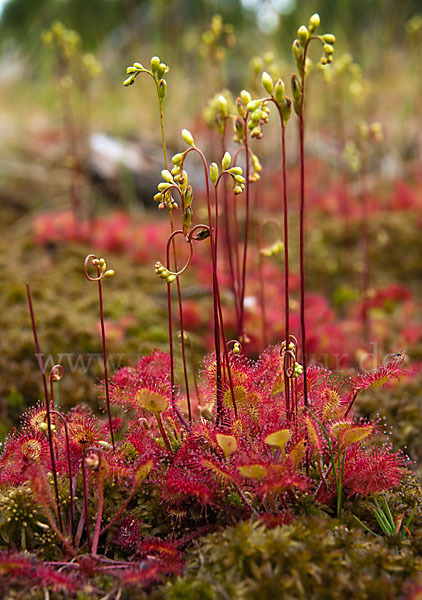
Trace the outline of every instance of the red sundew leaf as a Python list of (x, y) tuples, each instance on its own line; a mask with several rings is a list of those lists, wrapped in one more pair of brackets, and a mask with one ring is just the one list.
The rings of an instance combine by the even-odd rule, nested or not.
[(346, 453), (346, 457), (344, 471), (344, 484), (346, 489), (353, 495), (360, 495), (364, 496), (381, 491), (392, 489), (398, 485), (406, 472), (407, 460), (405, 456), (401, 451), (393, 452), (390, 446), (372, 447), (369, 451), (357, 444), (350, 447)]
[(366, 372), (352, 379), (352, 388), (354, 392), (358, 391), (362, 391), (372, 387), (376, 387), (381, 386), (388, 382), (389, 380), (398, 378), (407, 373), (407, 370), (402, 367), (406, 359), (406, 356), (402, 356), (397, 359), (383, 365), (372, 371)]

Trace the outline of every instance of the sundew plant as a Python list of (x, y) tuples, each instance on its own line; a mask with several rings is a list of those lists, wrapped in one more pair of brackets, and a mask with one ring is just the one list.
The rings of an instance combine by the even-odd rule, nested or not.
[[(416, 508), (409, 500), (404, 511), (396, 515), (387, 498), (410, 478), (407, 455), (389, 444), (387, 427), (380, 416), (364, 419), (355, 415), (356, 405), (368, 389), (381, 386), (407, 373), (401, 353), (375, 370), (346, 376), (333, 373), (307, 360), (305, 265), (306, 169), (304, 159), (311, 44), (320, 45), (322, 68), (333, 61), (335, 38), (331, 33), (320, 34), (320, 17), (314, 13), (307, 26), (300, 26), (292, 48), (297, 72), (291, 76), (289, 92), (283, 80), (262, 72), (262, 98), (242, 89), (235, 101), (222, 91), (209, 103), (208, 118), (216, 127), (220, 140), (220, 160), (209, 164), (191, 132), (183, 128), (181, 148), (170, 160), (167, 154), (165, 112), (168, 66), (155, 55), (147, 68), (137, 61), (128, 67), (124, 85), (135, 90), (152, 83), (156, 87), (163, 156), (162, 180), (154, 197), (159, 210), (168, 212), (169, 230), (160, 256), (152, 257), (156, 274), (167, 288), (169, 353), (157, 351), (109, 374), (104, 313), (108, 288), (119, 279), (103, 258), (89, 253), (80, 274), (98, 287), (104, 377), (100, 393), (107, 414), (103, 420), (84, 404), (64, 412), (54, 397), (64, 370), (59, 363), (46, 373), (38, 338), (37, 307), (27, 284), (27, 297), (37, 357), (43, 384), (43, 399), (22, 415), (20, 427), (10, 432), (0, 457), (0, 571), (7, 580), (0, 584), (5, 592), (12, 585), (18, 597), (97, 598), (255, 598), (243, 582), (220, 584), (222, 568), (245, 563), (225, 548), (240, 539), (252, 557), (258, 547), (267, 553), (269, 570), (283, 535), (282, 557), (301, 544), (319, 545), (300, 533), (301, 523), (321, 518), (345, 561), (336, 563), (335, 572), (345, 568), (352, 545), (359, 542), (362, 553), (379, 552), (384, 536), (397, 541), (396, 563), (406, 579), (417, 572), (417, 563), (400, 564), (400, 544), (410, 544)], [(285, 260), (279, 288), (285, 290), (280, 308), (284, 325), (278, 345), (268, 347), (255, 361), (247, 357), (248, 333), (245, 318), (245, 296), (252, 207), (250, 190), (265, 173), (253, 148), (273, 119), (279, 131), (279, 157), (281, 168), (280, 220), (267, 220), (261, 227), (274, 226), (278, 237), (270, 247), (260, 242), (260, 260), (280, 253)], [(183, 278), (200, 243), (209, 253), (212, 311), (210, 318), (214, 347), (196, 374), (189, 334), (184, 328)], [(296, 128), (299, 136), (299, 217), (297, 223), (289, 218), (286, 128)], [(289, 225), (299, 230), (300, 298), (300, 331), (293, 334), (290, 318)], [(225, 328), (220, 269), (224, 261), (229, 267), (236, 338), (229, 339)], [(196, 210), (204, 197), (189, 184), (190, 160), (193, 154), (200, 158), (205, 191), (205, 211)], [(307, 597), (315, 572), (306, 564), (299, 568), (291, 597)], [(257, 560), (243, 579), (260, 573), (262, 557)], [(233, 156), (228, 151), (230, 131), (238, 147)], [(181, 343), (181, 366), (176, 361), (175, 344)], [(365, 546), (365, 535), (380, 546)], [(283, 586), (293, 576), (285, 571)], [(196, 214), (206, 214), (205, 222), (196, 219)], [(265, 306), (262, 302), (265, 340)]]

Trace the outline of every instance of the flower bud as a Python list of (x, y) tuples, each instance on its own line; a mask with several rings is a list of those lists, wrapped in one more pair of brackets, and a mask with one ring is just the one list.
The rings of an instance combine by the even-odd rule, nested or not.
[(184, 200), (185, 204), (191, 204), (193, 199), (193, 192), (192, 187), (190, 184), (189, 187), (188, 185), (184, 194)]
[(134, 68), (138, 70), (145, 70), (142, 64), (138, 62), (135, 62), (133, 65)]
[(309, 38), (309, 32), (307, 28), (303, 25), (298, 29), (297, 35), (298, 33), (298, 38), (302, 46), (305, 46)]
[(190, 205), (189, 205), (185, 207), (183, 218), (183, 224), (185, 228), (185, 229), (189, 229), (192, 223), (192, 219), (193, 213), (192, 209)]
[(241, 118), (239, 117), (238, 116), (235, 120), (234, 125), (234, 129), (236, 133), (239, 137), (243, 136), (244, 130), (244, 125)]
[(163, 180), (170, 184), (174, 183), (173, 182), (173, 178), (171, 174), (167, 169), (163, 169), (161, 172), (161, 177), (162, 175)]
[(164, 63), (160, 63), (158, 68), (157, 71), (157, 78), (160, 79), (161, 79), (168, 69), (167, 70), (167, 65)]
[(284, 82), (280, 79), (278, 79), (277, 84), (276, 82), (274, 93), (274, 97), (278, 105), (281, 105), (285, 95), (285, 89)]
[(240, 93), (240, 97), (245, 105), (246, 107), (251, 100), (251, 97), (250, 93), (246, 90), (242, 90)]
[(314, 13), (316, 14), (312, 15), (309, 21), (309, 26), (308, 24), (309, 32), (311, 33), (315, 32), (318, 28), (320, 24), (320, 17), (318, 13)]
[(162, 182), (160, 182), (157, 187), (160, 192), (162, 192), (168, 188), (168, 183)]
[(263, 114), (261, 108), (257, 108), (250, 116), (250, 120), (254, 127), (260, 121), (263, 116)]
[(291, 80), (291, 84), (292, 92), (294, 100), (295, 100), (299, 102), (301, 99), (301, 85), (297, 75), (293, 74), (292, 73)]
[(323, 35), (322, 38), (324, 42), (333, 45), (336, 41), (336, 39), (334, 35), (329, 33)]
[(241, 351), (239, 342), (235, 342), (233, 348), (233, 354), (236, 355), (240, 354)]
[(126, 69), (126, 73), (129, 74), (136, 73), (138, 70), (133, 66), (128, 66)]
[(233, 175), (242, 175), (243, 172), (241, 167), (236, 167), (236, 166), (229, 169), (228, 172)]
[(150, 67), (151, 71), (154, 75), (156, 73), (160, 65), (160, 58), (156, 56), (154, 56), (151, 58)]
[(166, 281), (169, 285), (170, 284), (175, 281), (176, 277), (175, 275), (170, 274), (166, 277)]
[(330, 44), (326, 44), (328, 43), (324, 44), (323, 49), (327, 57), (330, 55), (332, 55), (334, 52), (334, 47)]
[(274, 84), (272, 78), (268, 73), (264, 71), (262, 75), (262, 83), (264, 88), (271, 97), (273, 94), (274, 88)]
[(292, 109), (292, 102), (290, 98), (286, 97), (285, 97), (283, 101), (282, 107), (282, 115), (285, 125), (290, 118)]
[(295, 39), (292, 45), (292, 50), (296, 63), (300, 63), (302, 60), (302, 50), (300, 45), (299, 40)]
[(167, 90), (167, 83), (165, 79), (161, 79), (159, 84), (158, 91), (159, 98), (162, 99), (165, 97)]
[(132, 75), (126, 79), (123, 83), (124, 86), (127, 87), (133, 84), (135, 80), (135, 79), (134, 75)]
[(228, 106), (227, 99), (222, 95), (221, 94), (218, 98), (218, 102), (219, 108), (220, 109), (223, 116), (226, 117), (228, 113)]
[(175, 165), (180, 165), (183, 159), (183, 154), (181, 153), (176, 153), (172, 158), (172, 163)]
[(227, 170), (229, 167), (231, 163), (231, 156), (229, 152), (226, 152), (223, 157), (222, 162), (222, 167), (223, 171)]
[(105, 271), (104, 276), (106, 278), (112, 277), (115, 273), (116, 272), (112, 269)]
[(259, 100), (254, 100), (248, 103), (247, 105), (247, 109), (249, 112), (253, 112), (261, 105), (262, 101), (261, 99), (257, 99)]
[(182, 136), (183, 140), (189, 145), (192, 146), (194, 145), (194, 140), (192, 135), (189, 130), (185, 129), (183, 129), (182, 132)]
[(213, 184), (216, 185), (217, 179), (218, 181), (219, 172), (217, 164), (214, 161), (210, 166), (210, 178)]

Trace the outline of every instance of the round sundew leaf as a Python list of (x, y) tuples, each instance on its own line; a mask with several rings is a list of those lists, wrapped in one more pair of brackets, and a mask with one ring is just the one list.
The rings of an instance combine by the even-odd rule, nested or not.
[(138, 484), (142, 483), (147, 476), (150, 472), (152, 468), (153, 464), (151, 460), (148, 461), (148, 462), (138, 467), (136, 471), (135, 476), (136, 481)]
[(221, 434), (217, 434), (216, 438), (219, 445), (223, 451), (225, 456), (228, 457), (237, 449), (237, 441), (233, 436)]
[(153, 391), (147, 388), (143, 388), (137, 392), (136, 397), (136, 401), (141, 407), (151, 411), (151, 412), (158, 413), (164, 412), (168, 408), (169, 404), (168, 399), (160, 393)]
[(282, 452), (283, 452), (286, 444), (289, 440), (291, 435), (289, 429), (284, 429), (275, 432), (269, 435), (265, 438), (265, 442), (270, 445), (274, 445), (279, 447)]
[(370, 424), (366, 425), (360, 425), (352, 426), (349, 430), (344, 433), (342, 441), (345, 446), (361, 441), (367, 437), (371, 434), (373, 430), (373, 426)]
[(305, 455), (305, 443), (303, 439), (301, 439), (292, 449), (288, 455), (295, 465), (298, 466), (304, 457)]
[(390, 378), (390, 377), (391, 376), (387, 375), (377, 380), (376, 380), (370, 384), (368, 389), (371, 388), (376, 387), (380, 387), (384, 385)]
[(267, 469), (263, 465), (257, 464), (250, 465), (246, 465), (240, 466), (237, 468), (242, 476), (250, 478), (259, 480), (263, 478), (267, 475)]

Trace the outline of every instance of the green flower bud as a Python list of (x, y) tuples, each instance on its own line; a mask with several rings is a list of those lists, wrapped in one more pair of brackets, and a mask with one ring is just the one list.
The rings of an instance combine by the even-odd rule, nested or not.
[(173, 182), (173, 179), (171, 174), (167, 169), (163, 169), (161, 172), (161, 177), (162, 175), (163, 180), (170, 184), (174, 183)]
[(193, 199), (193, 192), (192, 187), (190, 184), (186, 189), (185, 193), (184, 194), (184, 200), (186, 204), (191, 204), (191, 203)]
[(242, 175), (243, 172), (241, 167), (236, 167), (238, 166), (234, 167), (233, 167), (228, 170), (229, 173), (235, 176), (238, 175)]
[(157, 78), (160, 79), (164, 76), (163, 75), (167, 72), (167, 65), (164, 63), (160, 63), (158, 68), (157, 71)]
[(218, 167), (216, 163), (214, 161), (210, 166), (210, 178), (213, 184), (215, 185), (218, 179), (219, 173)]
[(245, 119), (247, 112), (245, 105), (241, 99), (241, 98), (238, 97), (236, 100), (236, 106), (238, 113), (239, 116)]
[(226, 117), (228, 113), (228, 105), (227, 100), (224, 96), (220, 95), (218, 98), (218, 104), (220, 109), (223, 116)]
[(261, 98), (257, 100), (254, 100), (248, 103), (247, 106), (247, 110), (250, 112), (254, 112), (257, 108), (261, 106), (262, 102)]
[(241, 351), (239, 342), (235, 342), (233, 346), (233, 354), (236, 355), (240, 354)]
[(162, 99), (165, 97), (167, 90), (167, 83), (165, 79), (161, 79), (159, 84), (158, 91), (159, 98)]
[(298, 103), (301, 99), (301, 85), (299, 80), (296, 74), (292, 74), (291, 79), (291, 85), (294, 101), (295, 99)]
[(166, 278), (167, 283), (170, 284), (175, 281), (176, 277), (175, 275), (169, 274)]
[(132, 75), (126, 79), (123, 83), (124, 86), (127, 87), (133, 84), (135, 80), (135, 79), (134, 75)]
[(115, 273), (116, 272), (112, 269), (105, 271), (104, 276), (105, 278), (112, 277)]
[(185, 229), (189, 229), (192, 223), (193, 212), (191, 206), (189, 205), (185, 207), (183, 218), (183, 224), (185, 228)]
[(135, 62), (133, 65), (134, 68), (138, 70), (145, 70), (142, 64), (138, 62)]
[(245, 105), (246, 107), (250, 101), (251, 103), (251, 96), (249, 92), (245, 90), (242, 90), (240, 94), (240, 97)]
[(302, 59), (302, 49), (300, 45), (299, 40), (295, 39), (292, 45), (292, 50), (296, 63), (301, 63)]
[(160, 58), (156, 56), (154, 56), (151, 58), (150, 67), (151, 71), (154, 75), (156, 73), (160, 65)]
[(261, 108), (258, 108), (250, 114), (250, 121), (255, 124), (259, 122), (261, 120), (262, 116), (262, 112)]
[(314, 13), (316, 14), (312, 15), (309, 21), (309, 27), (308, 25), (309, 31), (310, 33), (314, 33), (318, 28), (320, 24), (320, 17), (318, 13)]
[(264, 71), (262, 75), (262, 83), (264, 88), (271, 97), (273, 94), (274, 88), (274, 84), (272, 78), (268, 73)]
[(128, 74), (130, 74), (134, 73), (138, 71), (134, 66), (128, 66), (126, 70), (127, 75)]
[(252, 156), (252, 162), (254, 170), (255, 171), (258, 173), (262, 171), (262, 167), (260, 162), (258, 158), (254, 153)]
[(307, 28), (303, 25), (298, 29), (297, 35), (298, 33), (298, 38), (302, 46), (305, 46), (309, 38), (309, 32)]
[(168, 183), (162, 182), (160, 183), (159, 183), (157, 187), (159, 191), (163, 192), (165, 190), (168, 188)]
[(155, 194), (153, 198), (155, 202), (161, 202), (162, 200), (162, 195), (159, 191), (159, 193)]
[(336, 39), (334, 35), (329, 33), (323, 35), (322, 38), (324, 42), (333, 45), (336, 41)]
[(182, 153), (178, 153), (174, 155), (173, 155), (172, 159), (172, 163), (175, 165), (180, 165), (183, 159), (183, 155)]
[(194, 145), (194, 140), (192, 135), (189, 130), (185, 129), (183, 129), (182, 132), (182, 136), (183, 140), (189, 145), (192, 146)]
[(328, 61), (326, 56), (323, 56), (322, 58), (321, 56), (320, 63), (323, 65), (327, 65)]
[(327, 57), (330, 55), (332, 55), (334, 52), (334, 47), (330, 44), (326, 44), (328, 43), (324, 44), (323, 49)]
[(284, 123), (286, 124), (290, 118), (292, 110), (292, 102), (290, 98), (286, 97), (285, 97), (282, 104), (282, 115)]
[(234, 189), (234, 193), (235, 195), (239, 195), (243, 191), (241, 186), (235, 186)]
[(284, 82), (280, 79), (278, 79), (277, 84), (276, 82), (274, 93), (274, 97), (278, 105), (281, 105), (285, 95), (285, 89)]
[(223, 157), (222, 162), (222, 167), (223, 171), (227, 170), (229, 167), (231, 163), (231, 156), (229, 152), (226, 152)]

